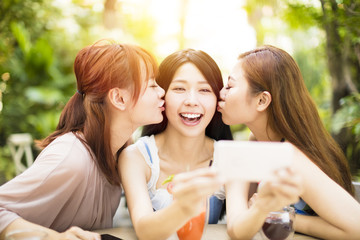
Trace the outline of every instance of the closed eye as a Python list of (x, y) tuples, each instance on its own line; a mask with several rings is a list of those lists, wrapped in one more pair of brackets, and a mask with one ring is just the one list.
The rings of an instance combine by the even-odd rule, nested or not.
[(185, 91), (185, 88), (179, 87), (175, 87), (173, 88), (172, 89), (172, 90), (177, 91)]
[(212, 91), (209, 89), (201, 89), (200, 92), (207, 92), (211, 93)]

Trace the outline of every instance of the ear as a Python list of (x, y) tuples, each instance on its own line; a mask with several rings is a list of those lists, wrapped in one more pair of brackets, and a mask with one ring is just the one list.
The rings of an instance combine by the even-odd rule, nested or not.
[(270, 104), (272, 100), (272, 98), (271, 94), (267, 91), (264, 91), (258, 95), (257, 100), (257, 110), (260, 111), (265, 111)]
[(116, 108), (123, 111), (126, 109), (130, 101), (130, 95), (128, 90), (124, 89), (117, 88), (113, 88), (109, 90), (108, 95), (108, 99), (111, 104)]

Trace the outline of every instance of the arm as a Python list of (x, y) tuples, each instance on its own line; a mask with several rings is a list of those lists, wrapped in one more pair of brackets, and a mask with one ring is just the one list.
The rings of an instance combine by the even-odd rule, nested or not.
[(66, 231), (62, 233), (59, 233), (51, 229), (32, 223), (25, 220), (21, 218), (18, 218), (6, 227), (0, 234), (0, 238), (1, 240), (5, 239), (6, 234), (16, 230), (35, 229), (41, 230), (47, 233), (48, 235), (48, 239), (61, 240), (65, 239), (84, 240), (99, 240), (101, 239), (99, 234), (98, 233), (94, 233), (87, 231), (85, 231), (77, 227), (72, 227)]
[(299, 175), (289, 169), (287, 170), (282, 170), (275, 174), (273, 179), (267, 181), (263, 181), (261, 186), (258, 191), (256, 198), (248, 208), (248, 195), (250, 183), (246, 182), (235, 181), (226, 183), (226, 191), (228, 222), (228, 233), (232, 239), (252, 239), (262, 226), (269, 212), (278, 210), (285, 206), (298, 201), (298, 196), (302, 193), (301, 184), (301, 179)]
[(206, 197), (219, 188), (220, 184), (215, 177), (215, 173), (210, 169), (203, 169), (192, 172), (182, 174), (174, 177), (173, 184), (173, 191), (174, 201), (168, 206), (154, 213), (147, 188), (147, 181), (150, 175), (150, 169), (146, 164), (140, 152), (133, 146), (125, 149), (120, 156), (119, 163), (119, 169), (122, 183), (126, 196), (131, 218), (137, 235), (139, 239), (166, 239), (174, 233), (186, 223), (190, 218), (199, 214), (203, 208)]
[(303, 200), (318, 214), (318, 217), (297, 215), (295, 229), (296, 231), (317, 237), (327, 239), (360, 239), (360, 229), (359, 225), (360, 221), (360, 204), (349, 194), (341, 187), (331, 179), (323, 172), (309, 159), (301, 152), (297, 150), (297, 155), (295, 163), (297, 168), (303, 177), (304, 192), (302, 196)]
[[(266, 214), (253, 207), (251, 209), (248, 209), (248, 199), (247, 194), (249, 186), (249, 183), (243, 182), (230, 182), (226, 184), (226, 197), (227, 219), (227, 228), (229, 236), (233, 239), (251, 239), (256, 233), (260, 228), (265, 220)], [(248, 219), (252, 219), (254, 221), (248, 221)], [(240, 232), (241, 229), (245, 230)]]

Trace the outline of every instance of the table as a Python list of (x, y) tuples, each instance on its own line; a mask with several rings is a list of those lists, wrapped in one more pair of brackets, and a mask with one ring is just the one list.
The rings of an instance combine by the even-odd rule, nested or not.
[[(207, 225), (206, 228), (205, 234), (202, 239), (207, 240), (230, 240), (230, 238), (227, 234), (226, 225), (224, 224), (210, 224), (212, 225)], [(95, 231), (101, 234), (110, 234), (114, 236), (116, 236), (125, 240), (137, 240), (136, 235), (134, 229), (131, 227), (118, 227), (120, 228), (116, 228), (106, 229)], [(313, 240), (318, 238), (316, 238), (305, 235), (297, 233), (295, 233), (294, 238), (296, 240)], [(262, 240), (260, 235), (258, 232), (253, 239), (254, 240)], [(170, 237), (169, 240), (177, 239), (177, 237)]]

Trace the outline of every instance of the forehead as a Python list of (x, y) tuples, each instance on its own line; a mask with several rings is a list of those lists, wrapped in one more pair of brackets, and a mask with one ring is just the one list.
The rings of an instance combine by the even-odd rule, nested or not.
[(243, 74), (242, 65), (241, 61), (238, 61), (234, 66), (230, 74), (229, 79), (229, 80), (231, 79), (237, 81), (241, 80), (243, 78)]
[(190, 82), (207, 83), (207, 81), (203, 75), (197, 67), (192, 63), (185, 63), (179, 67), (176, 71), (173, 77), (172, 82), (172, 83), (181, 82)]

